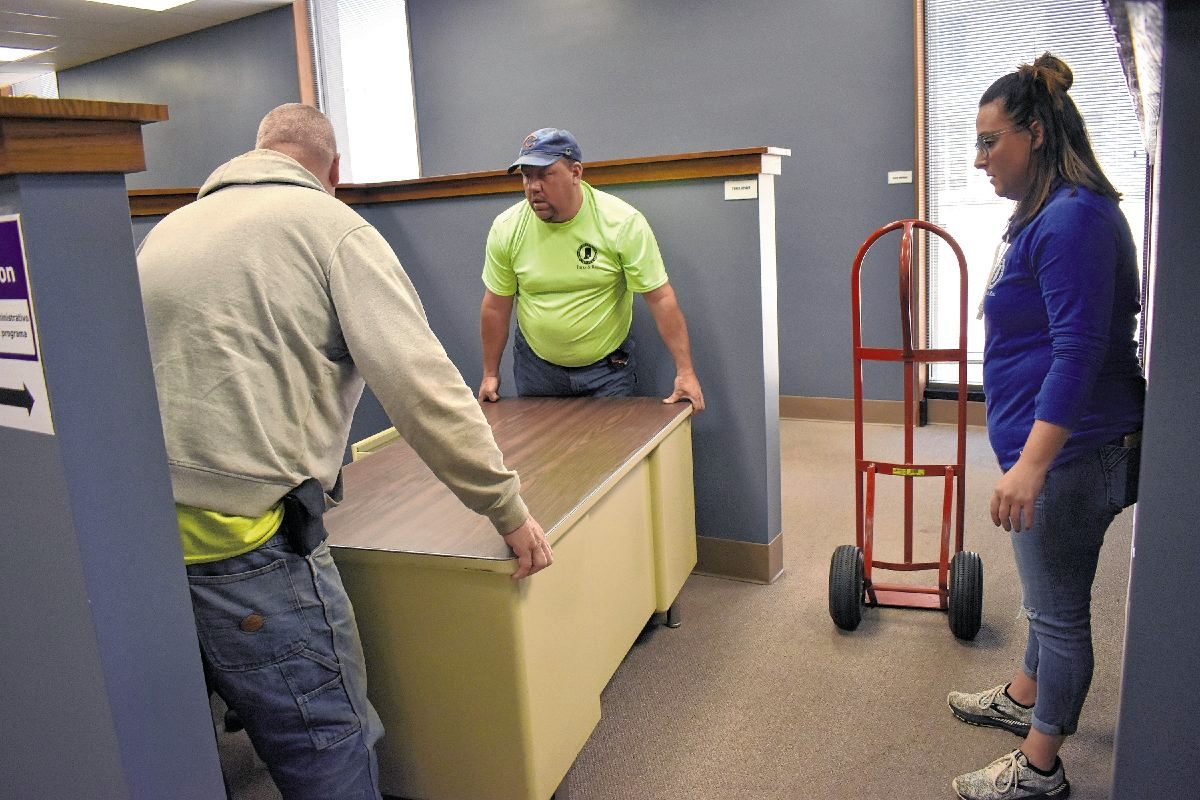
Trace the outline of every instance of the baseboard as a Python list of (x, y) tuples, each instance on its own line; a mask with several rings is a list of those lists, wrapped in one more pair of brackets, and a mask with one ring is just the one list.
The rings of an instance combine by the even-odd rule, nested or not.
[[(809, 419), (839, 421), (854, 421), (854, 401), (848, 398), (809, 397), (780, 395), (780, 417), (787, 419)], [(903, 424), (904, 402), (896, 400), (868, 400), (863, 401), (863, 423)], [(929, 422), (936, 424), (955, 424), (957, 420), (957, 402), (952, 400), (933, 399), (928, 401)], [(967, 425), (985, 427), (985, 404), (977, 401), (967, 401)]]
[(779, 578), (783, 570), (783, 545), (782, 534), (778, 534), (769, 544), (764, 544), (711, 537), (697, 536), (697, 563), (694, 573), (769, 585)]

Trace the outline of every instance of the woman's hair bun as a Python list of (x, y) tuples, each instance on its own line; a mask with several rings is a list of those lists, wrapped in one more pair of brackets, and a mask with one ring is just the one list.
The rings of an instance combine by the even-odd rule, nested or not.
[(1050, 53), (1046, 51), (1034, 61), (1032, 65), (1024, 64), (1019, 67), (1018, 72), (1023, 75), (1043, 84), (1051, 96), (1065, 94), (1071, 87), (1073, 83), (1073, 73), (1067, 64)]

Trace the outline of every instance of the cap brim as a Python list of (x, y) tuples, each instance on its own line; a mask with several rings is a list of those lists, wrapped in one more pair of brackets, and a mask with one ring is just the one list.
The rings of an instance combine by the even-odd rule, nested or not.
[(521, 166), (525, 165), (543, 167), (554, 163), (565, 156), (559, 154), (529, 153), (519, 157), (506, 171), (510, 174)]

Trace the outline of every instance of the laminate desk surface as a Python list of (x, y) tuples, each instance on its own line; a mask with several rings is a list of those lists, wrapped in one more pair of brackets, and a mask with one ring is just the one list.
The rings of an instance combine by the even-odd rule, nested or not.
[[(602, 493), (691, 414), (690, 403), (664, 404), (657, 398), (509, 398), (482, 406), (508, 467), (520, 472), (523, 497), (552, 544)], [(345, 501), (324, 516), (331, 547), (513, 562), (514, 556), (487, 519), (467, 509), (429, 470), (409, 445), (398, 440), (363, 459), (343, 468)]]

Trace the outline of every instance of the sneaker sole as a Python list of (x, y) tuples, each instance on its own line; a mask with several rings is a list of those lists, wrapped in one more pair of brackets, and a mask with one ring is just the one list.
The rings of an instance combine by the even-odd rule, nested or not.
[[(1023, 738), (1028, 735), (1030, 728), (1029, 723), (1022, 723), (1018, 721), (980, 715), (974, 715), (959, 710), (948, 702), (946, 703), (956, 718), (966, 723), (979, 727), (990, 727), (1004, 730)], [(1056, 798), (1061, 796), (1055, 794)]]
[[(1066, 800), (1070, 795), (1070, 785), (1068, 780), (1064, 779), (1064, 783), (1049, 792), (1025, 796), (1022, 800)], [(960, 793), (956, 789), (956, 794), (960, 800), (971, 800)]]

